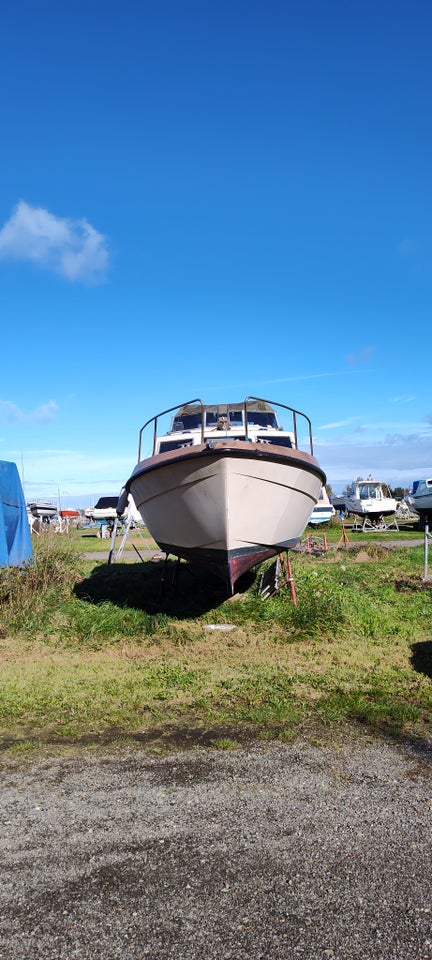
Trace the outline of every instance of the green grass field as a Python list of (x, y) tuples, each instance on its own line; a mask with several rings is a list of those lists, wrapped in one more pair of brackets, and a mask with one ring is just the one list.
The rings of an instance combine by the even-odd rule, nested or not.
[[(432, 712), (432, 586), (424, 580), (424, 548), (419, 546), (384, 549), (387, 540), (423, 537), (409, 528), (396, 534), (352, 534), (348, 528), (349, 549), (337, 548), (342, 528), (336, 523), (326, 531), (328, 551), (321, 555), (291, 553), (298, 604), (294, 606), (288, 586), (266, 601), (258, 595), (259, 571), (244, 578), (235, 597), (226, 600), (221, 583), (182, 562), (177, 585), (175, 561), (168, 561), (166, 587), (162, 593), (163, 560), (122, 562), (108, 566), (104, 559), (87, 561), (84, 554), (97, 548), (107, 552), (110, 544), (79, 530), (65, 536), (47, 532), (35, 540), (35, 564), (27, 571), (0, 571), (0, 737), (4, 750), (25, 751), (44, 745), (136, 739), (155, 744), (210, 742), (229, 747), (251, 737), (291, 739), (299, 734), (321, 738), (359, 730), (430, 739)], [(136, 537), (136, 547), (143, 547), (142, 537)]]

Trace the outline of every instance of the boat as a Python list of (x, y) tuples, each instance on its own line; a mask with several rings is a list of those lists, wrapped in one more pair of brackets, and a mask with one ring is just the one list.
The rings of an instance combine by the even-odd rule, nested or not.
[(113, 521), (119, 516), (124, 517), (125, 515), (130, 516), (134, 522), (141, 522), (141, 516), (136, 509), (132, 499), (130, 496), (122, 509), (121, 514), (118, 513), (119, 496), (108, 496), (102, 497), (97, 501), (96, 505), (85, 509), (84, 513), (87, 518), (94, 521)]
[(70, 508), (68, 509), (61, 509), (59, 512), (59, 516), (64, 519), (72, 519), (80, 517), (80, 511), (77, 509)]
[(308, 523), (312, 525), (317, 525), (332, 519), (336, 512), (334, 507), (330, 501), (325, 487), (323, 485), (319, 499), (315, 505), (309, 519)]
[(412, 492), (407, 499), (413, 510), (423, 518), (429, 515), (432, 519), (432, 477), (414, 482)]
[(108, 496), (106, 497), (101, 497), (93, 507), (86, 508), (84, 512), (86, 517), (91, 520), (97, 521), (104, 520), (115, 520), (117, 513), (118, 496)]
[[(118, 510), (123, 509), (124, 497), (131, 494), (145, 524), (162, 551), (203, 566), (223, 580), (231, 594), (238, 578), (255, 565), (297, 545), (327, 479), (313, 454), (311, 421), (304, 413), (283, 405), (249, 395), (243, 402), (205, 405), (200, 398), (166, 410), (147, 421), (139, 432), (138, 461), (119, 498)], [(141, 460), (142, 439), (145, 429), (153, 430), (152, 453)], [(292, 429), (288, 431), (281, 428), (275, 406), (288, 412)], [(173, 414), (167, 434), (159, 434), (158, 426), (162, 418)], [(298, 426), (306, 433), (305, 449), (299, 449)]]
[(27, 503), (27, 506), (32, 516), (37, 519), (41, 519), (47, 521), (57, 515), (57, 506), (49, 501), (38, 500)]
[(379, 480), (375, 480), (370, 476), (365, 479), (358, 479), (349, 489), (344, 497), (345, 508), (348, 513), (356, 515), (373, 522), (379, 522), (382, 517), (389, 516), (396, 512), (397, 504), (396, 499), (392, 496), (388, 485)]

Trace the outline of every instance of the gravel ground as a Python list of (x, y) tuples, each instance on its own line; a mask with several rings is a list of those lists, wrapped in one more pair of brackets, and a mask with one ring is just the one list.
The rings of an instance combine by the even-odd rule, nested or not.
[(425, 960), (432, 957), (431, 815), (432, 749), (425, 744), (396, 746), (382, 741), (366, 741), (343, 747), (314, 747), (306, 743), (254, 745), (231, 751), (200, 748), (162, 756), (137, 748), (2, 763), (1, 830), (0, 957), (9, 960), (135, 960), (142, 958), (188, 960), (274, 960)]

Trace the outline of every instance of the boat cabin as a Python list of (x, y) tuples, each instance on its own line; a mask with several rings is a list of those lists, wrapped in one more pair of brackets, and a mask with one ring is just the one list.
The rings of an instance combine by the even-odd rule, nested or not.
[(362, 480), (352, 486), (348, 493), (349, 497), (354, 497), (359, 500), (385, 500), (390, 499), (392, 495), (387, 484), (377, 480)]
[[(210, 405), (187, 404), (177, 410), (172, 419), (170, 430), (165, 436), (156, 438), (156, 453), (163, 453), (200, 443), (204, 440), (227, 438), (231, 440), (260, 442), (294, 448), (294, 434), (281, 428), (275, 410), (265, 401), (253, 401), (247, 404), (241, 403)], [(204, 429), (201, 428), (204, 415)]]

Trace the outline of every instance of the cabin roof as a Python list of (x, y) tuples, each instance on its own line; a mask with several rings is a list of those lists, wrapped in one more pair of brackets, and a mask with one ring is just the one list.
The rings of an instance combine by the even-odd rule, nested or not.
[[(243, 409), (245, 400), (236, 402), (222, 403), (210, 405), (204, 404), (205, 411), (222, 414), (233, 409)], [(247, 404), (248, 411), (256, 412), (258, 411), (275, 413), (274, 409), (267, 401), (258, 400), (256, 401), (249, 401)], [(187, 404), (179, 408), (175, 415), (177, 417), (194, 413), (200, 408), (200, 403)]]

